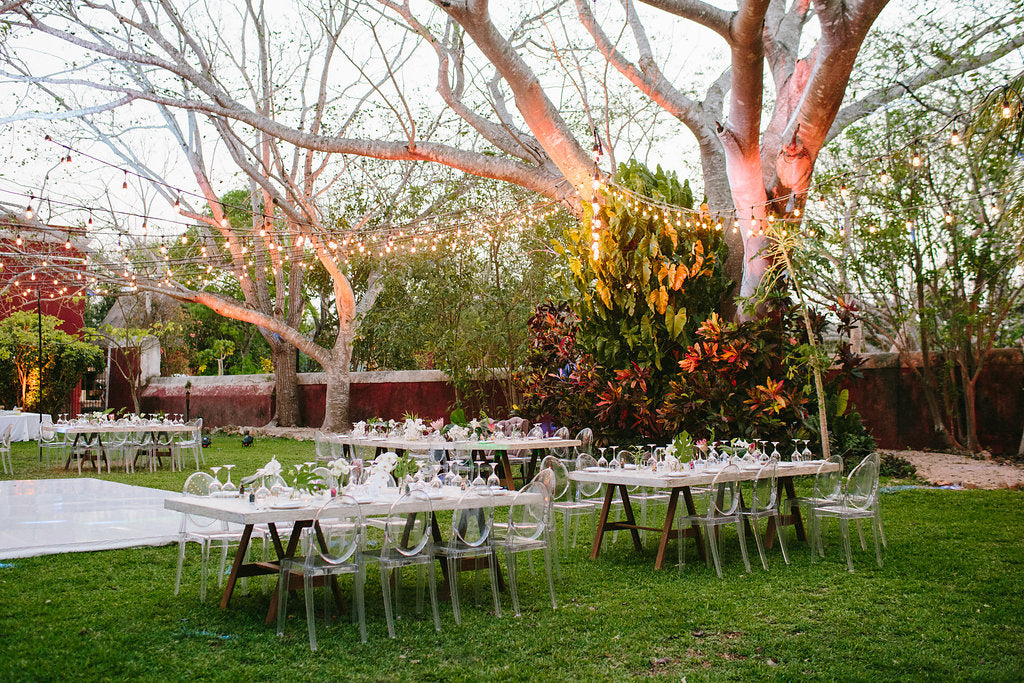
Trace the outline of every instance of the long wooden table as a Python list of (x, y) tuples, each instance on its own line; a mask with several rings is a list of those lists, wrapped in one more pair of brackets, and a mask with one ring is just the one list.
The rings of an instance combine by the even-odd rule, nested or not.
[[(597, 468), (570, 472), (568, 477), (576, 482), (605, 483), (605, 492), (590, 559), (596, 559), (599, 554), (604, 535), (608, 532), (620, 529), (630, 531), (636, 551), (642, 553), (643, 549), (638, 530), (660, 531), (659, 543), (655, 561), (655, 569), (663, 568), (668, 541), (675, 538), (695, 537), (702, 558), (704, 552), (699, 525), (693, 523), (689, 529), (678, 530), (674, 527), (676, 507), (682, 494), (688, 515), (697, 515), (693, 500), (692, 487), (711, 485), (719, 473), (718, 469), (698, 469), (667, 473), (653, 472), (649, 470)], [(806, 542), (805, 529), (798, 509), (794, 508), (790, 514), (783, 514), (783, 494), (788, 499), (796, 496), (792, 478), (798, 476), (813, 475), (820, 471), (833, 471), (838, 468), (838, 464), (825, 464), (821, 461), (779, 462), (776, 473), (781, 524), (794, 526), (798, 539)], [(637, 487), (670, 490), (665, 520), (661, 527), (647, 527), (637, 525), (629, 499), (629, 489)], [(753, 480), (760, 469), (759, 465), (741, 465), (736, 475), (721, 479), (720, 482)], [(625, 521), (609, 521), (608, 517), (617, 491), (622, 501)]]
[[(184, 496), (165, 499), (164, 508), (191, 515), (200, 516), (243, 526), (241, 537), (220, 602), (220, 608), (225, 609), (228, 605), (238, 578), (280, 573), (280, 560), (295, 557), (303, 528), (312, 527), (316, 511), (327, 500), (321, 497), (305, 499), (300, 507), (283, 507), (291, 502), (282, 500), (280, 505), (274, 508), (274, 503), (258, 505), (240, 497), (206, 497)], [(245, 562), (254, 527), (259, 524), (267, 524), (277, 560), (264, 562)], [(359, 503), (364, 517), (387, 515), (399, 496), (396, 489), (388, 489), (394, 493), (380, 495), (358, 494), (354, 496)], [(465, 492), (455, 487), (443, 487), (439, 493), (429, 492), (431, 512), (455, 509)], [(494, 507), (509, 506), (518, 492), (513, 490), (491, 490), (491, 499), (480, 496), (481, 504), (492, 501)], [(272, 595), (266, 618), (268, 625), (277, 617), (277, 590)], [(392, 511), (399, 513), (415, 513), (424, 511), (424, 507), (413, 501)], [(287, 546), (283, 545), (277, 528), (278, 524), (292, 524), (292, 530)], [(442, 543), (441, 530), (432, 514), (432, 535), (435, 543)], [(295, 581), (289, 588), (301, 588), (301, 581)], [(447, 577), (447, 566), (442, 562), (442, 573)], [(340, 605), (340, 599), (336, 591), (335, 596)]]
[[(508, 456), (509, 452), (530, 452), (530, 460), (526, 465), (524, 475), (525, 480), (530, 481), (537, 470), (539, 452), (559, 448), (572, 448), (582, 444), (580, 440), (559, 438), (524, 438), (514, 439), (508, 438), (474, 441), (470, 440), (446, 441), (439, 439), (410, 439), (386, 437), (361, 437), (347, 434), (328, 437), (336, 442), (352, 447), (375, 448), (377, 453), (387, 450), (392, 450), (400, 454), (405, 452), (456, 451), (475, 453), (482, 455), (491, 454), (491, 464), (501, 466), (499, 476), (504, 487), (511, 490), (516, 488)], [(479, 460), (488, 461), (485, 456)]]

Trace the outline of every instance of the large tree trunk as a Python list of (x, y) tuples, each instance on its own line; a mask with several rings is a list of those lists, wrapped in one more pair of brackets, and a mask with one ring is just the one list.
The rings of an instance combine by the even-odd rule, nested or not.
[(330, 362), (324, 366), (326, 377), (326, 392), (324, 421), (321, 429), (326, 432), (342, 433), (351, 430), (350, 409), (350, 375), (348, 354), (337, 354), (345, 356), (344, 360), (332, 358)]
[(275, 388), (276, 404), (275, 413), (270, 423), (273, 426), (288, 427), (299, 426), (301, 422), (301, 412), (298, 391), (298, 381), (296, 367), (297, 349), (285, 342), (271, 344), (275, 381)]
[(965, 418), (965, 440), (967, 449), (975, 453), (981, 450), (977, 432), (976, 391), (978, 374), (975, 374), (973, 378), (964, 378), (963, 383)]

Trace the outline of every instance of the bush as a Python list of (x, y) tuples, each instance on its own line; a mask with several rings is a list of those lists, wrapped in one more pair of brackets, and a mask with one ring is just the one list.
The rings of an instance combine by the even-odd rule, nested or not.
[(916, 466), (906, 459), (893, 453), (885, 452), (880, 453), (880, 475), (885, 476), (902, 479), (915, 477), (917, 473)]

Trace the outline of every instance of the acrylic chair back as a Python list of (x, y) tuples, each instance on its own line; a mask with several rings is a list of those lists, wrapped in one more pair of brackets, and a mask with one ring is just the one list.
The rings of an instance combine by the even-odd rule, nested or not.
[(538, 477), (522, 488), (515, 496), (509, 510), (509, 528), (512, 535), (521, 539), (532, 540), (538, 539), (544, 532), (548, 517), (547, 513), (550, 502), (550, 493), (547, 482)]
[(527, 436), (529, 438), (542, 438), (544, 435), (544, 428), (540, 425), (535, 425), (528, 431)]
[(318, 509), (314, 517), (314, 530), (321, 535), (323, 544), (312, 543), (313, 552), (307, 553), (307, 565), (317, 557), (327, 564), (338, 565), (348, 561), (358, 549), (364, 524), (360, 503), (350, 496), (342, 495), (329, 500)]
[(842, 494), (843, 478), (843, 457), (833, 453), (819, 468), (814, 481), (814, 497), (818, 499), (830, 499), (838, 501)]
[[(577, 491), (578, 496), (584, 498), (589, 498), (597, 495), (603, 485), (599, 482), (582, 482), (578, 482)], [(576, 466), (576, 471), (583, 471), (591, 467), (597, 467), (597, 461), (589, 454), (582, 454), (577, 457)]]
[(6, 448), (10, 446), (13, 430), (14, 424), (10, 423), (4, 428), (2, 433), (0, 433), (0, 446)]
[(752, 497), (749, 503), (750, 511), (756, 513), (775, 508), (777, 500), (777, 461), (773, 458), (766, 463), (762, 465), (752, 483)]
[(318, 459), (327, 459), (331, 457), (330, 445), (326, 438), (326, 434), (319, 430), (314, 431), (314, 439), (315, 453)]
[(848, 479), (845, 499), (848, 507), (861, 510), (869, 510), (873, 508), (878, 491), (879, 463), (879, 454), (875, 452), (867, 456), (851, 471)]
[(411, 490), (401, 496), (391, 505), (385, 526), (385, 543), (382, 554), (386, 555), (392, 550), (406, 557), (410, 557), (420, 554), (431, 539), (431, 528), (430, 521), (432, 508), (430, 498), (423, 490)]
[[(208, 497), (211, 492), (211, 487), (215, 480), (213, 476), (206, 472), (198, 471), (189, 475), (183, 486), (183, 494), (187, 497)], [(201, 516), (195, 516), (187, 514), (182, 517), (182, 531), (189, 527), (197, 529), (212, 527), (217, 521), (212, 518)]]
[(549, 455), (543, 458), (541, 462), (541, 471), (549, 470), (553, 473), (554, 485), (552, 493), (554, 500), (564, 500), (569, 490), (571, 482), (568, 477), (568, 470), (562, 461), (557, 456)]
[(738, 481), (740, 477), (740, 470), (737, 464), (727, 464), (715, 476), (711, 485), (711, 499), (708, 509), (708, 518), (736, 515), (740, 502)]
[(588, 428), (582, 428), (577, 434), (575, 438), (582, 443), (576, 447), (576, 453), (577, 455), (585, 453), (590, 454), (593, 452), (594, 436), (592, 429)]
[(489, 489), (482, 487), (471, 487), (466, 490), (457, 502), (452, 515), (451, 533), (449, 537), (449, 544), (462, 545), (472, 547), (478, 547), (487, 543), (491, 535), (494, 511), (494, 498)]

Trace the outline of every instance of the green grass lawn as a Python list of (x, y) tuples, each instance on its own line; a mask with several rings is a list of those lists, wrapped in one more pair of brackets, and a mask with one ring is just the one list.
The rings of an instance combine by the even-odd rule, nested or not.
[[(753, 574), (744, 574), (735, 537), (727, 536), (723, 580), (697, 561), (692, 542), (685, 570), (653, 571), (653, 536), (645, 557), (636, 556), (624, 534), (595, 561), (588, 560), (590, 535), (563, 557), (563, 578), (556, 586), (559, 609), (551, 611), (540, 560), (533, 575), (521, 570), (523, 618), (514, 618), (507, 594), (501, 620), (493, 615), (483, 572), (479, 605), (474, 602), (472, 584), (464, 584), (463, 625), (455, 626), (449, 604), (442, 602), (442, 632), (436, 634), (429, 617), (404, 606), (395, 642), (387, 638), (377, 573), (371, 569), (367, 584), (368, 643), (360, 644), (357, 629), (348, 621), (318, 622), (319, 652), (309, 652), (301, 600), (292, 600), (286, 636), (281, 640), (262, 620), (270, 598), (254, 580), (249, 595), (236, 594), (228, 611), (218, 609), (216, 587), (204, 604), (198, 601), (198, 550), (190, 547), (181, 595), (172, 595), (177, 546), (71, 554), (3, 561), (0, 571), (0, 677), (1, 681), (74, 679), (221, 680), (399, 679), (458, 680), (609, 680), (639, 676), (670, 680), (995, 680), (1024, 679), (1024, 500), (1018, 492), (911, 490), (882, 496), (889, 546), (883, 570), (876, 567), (872, 552), (855, 551), (856, 574), (847, 573), (836, 527), (826, 528), (826, 560), (812, 565), (807, 546), (793, 540), (789, 567), (772, 550), (770, 572), (764, 572), (753, 555)], [(236, 463), (235, 476), (253, 471), (275, 453), (285, 465), (311, 459), (313, 444), (261, 438), (251, 450), (239, 448), (240, 437), (216, 437), (206, 453), (208, 464)], [(33, 444), (14, 444), (17, 478), (69, 476), (63, 471), (38, 467)], [(104, 479), (178, 490), (186, 474), (165, 472), (103, 475)], [(414, 594), (411, 572), (402, 593)]]

